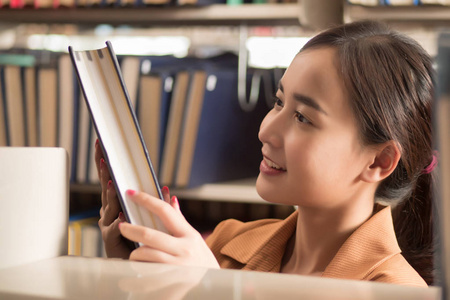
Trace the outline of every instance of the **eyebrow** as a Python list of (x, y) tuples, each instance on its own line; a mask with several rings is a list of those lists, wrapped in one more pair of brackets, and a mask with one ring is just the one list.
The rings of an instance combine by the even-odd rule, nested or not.
[[(324, 109), (313, 99), (307, 96), (300, 94), (295, 93), (293, 96), (296, 101), (303, 103), (303, 104), (312, 108), (326, 115), (328, 115)], [(284, 89), (282, 84), (281, 81), (278, 84), (278, 88), (284, 95)]]

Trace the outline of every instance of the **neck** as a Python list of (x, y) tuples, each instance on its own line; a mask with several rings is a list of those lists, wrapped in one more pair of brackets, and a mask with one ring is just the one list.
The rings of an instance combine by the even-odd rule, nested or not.
[(282, 264), (282, 272), (309, 275), (321, 275), (348, 237), (372, 215), (373, 211), (373, 203), (366, 201), (362, 201), (353, 205), (326, 209), (320, 209), (299, 207), (298, 221), (297, 223), (296, 234), (288, 246)]

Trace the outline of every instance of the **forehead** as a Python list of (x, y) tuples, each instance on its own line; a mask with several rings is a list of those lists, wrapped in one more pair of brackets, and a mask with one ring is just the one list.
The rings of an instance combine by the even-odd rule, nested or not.
[(349, 106), (347, 95), (335, 49), (330, 47), (322, 47), (324, 48), (309, 49), (298, 54), (294, 59), (281, 80), (285, 94), (301, 94), (315, 99), (327, 112), (331, 109), (343, 108), (347, 109)]
[(339, 88), (343, 88), (342, 76), (339, 71), (340, 69), (335, 48), (329, 47), (321, 47), (323, 48), (309, 49), (299, 53), (298, 53), (287, 70), (285, 75), (291, 77), (294, 82), (296, 77), (299, 85), (307, 80), (310, 83), (314, 83), (324, 90), (331, 87)]

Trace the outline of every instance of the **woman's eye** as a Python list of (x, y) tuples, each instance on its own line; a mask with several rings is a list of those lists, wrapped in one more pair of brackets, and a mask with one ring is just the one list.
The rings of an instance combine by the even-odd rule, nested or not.
[(302, 113), (298, 112), (295, 113), (295, 118), (296, 118), (298, 122), (302, 123), (311, 124), (311, 123)]
[(274, 107), (280, 107), (280, 108), (284, 106), (283, 102), (277, 97), (275, 97), (274, 100)]

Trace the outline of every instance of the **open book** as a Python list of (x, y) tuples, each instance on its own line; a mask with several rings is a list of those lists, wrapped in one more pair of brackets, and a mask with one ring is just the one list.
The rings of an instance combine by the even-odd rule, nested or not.
[(131, 201), (126, 194), (126, 190), (131, 189), (144, 192), (156, 197), (162, 199), (160, 188), (145, 144), (123, 79), (117, 58), (109, 41), (106, 41), (106, 48), (84, 51), (75, 51), (69, 46), (69, 50), (88, 109), (96, 130), (120, 203), (127, 221), (133, 224), (141, 225), (167, 232), (159, 218)]

